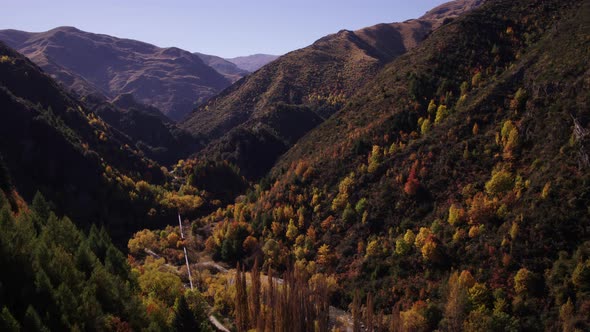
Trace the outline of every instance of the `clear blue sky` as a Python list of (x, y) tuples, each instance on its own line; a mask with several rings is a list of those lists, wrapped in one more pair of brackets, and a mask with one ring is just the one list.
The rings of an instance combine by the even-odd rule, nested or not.
[(344, 29), (353, 30), (378, 23), (395, 22), (417, 17), (447, 0), (253, 0), (102, 0), (98, 1), (76, 0), (4, 0), (0, 6), (0, 29), (9, 28), (34, 32), (45, 31), (58, 26), (74, 26), (82, 30), (144, 41), (163, 47), (174, 46), (188, 50), (228, 57), (258, 53), (281, 54), (306, 46), (325, 35)]

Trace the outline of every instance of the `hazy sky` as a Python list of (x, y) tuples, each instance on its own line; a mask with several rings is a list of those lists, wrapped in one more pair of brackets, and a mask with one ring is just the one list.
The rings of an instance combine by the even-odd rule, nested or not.
[(74, 26), (82, 30), (144, 41), (163, 47), (174, 46), (188, 50), (228, 57), (258, 53), (281, 54), (306, 46), (325, 35), (344, 29), (352, 30), (379, 23), (396, 22), (418, 17), (445, 0), (251, 0), (103, 0), (97, 1), (75, 0), (0, 0), (0, 29), (9, 28), (34, 32), (45, 31), (58, 26)]

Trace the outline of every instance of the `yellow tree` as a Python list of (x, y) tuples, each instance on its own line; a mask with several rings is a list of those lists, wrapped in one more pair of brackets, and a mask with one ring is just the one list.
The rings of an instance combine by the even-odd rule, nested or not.
[(467, 302), (467, 291), (465, 286), (460, 282), (458, 272), (453, 272), (450, 277), (448, 283), (448, 288), (447, 299), (444, 312), (444, 324), (447, 330), (452, 331), (458, 331), (462, 330), (463, 321), (464, 321)]

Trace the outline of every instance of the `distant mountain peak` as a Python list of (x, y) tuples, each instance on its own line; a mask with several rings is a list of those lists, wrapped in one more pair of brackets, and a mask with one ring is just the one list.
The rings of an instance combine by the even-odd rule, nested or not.
[(440, 5), (430, 10), (419, 19), (440, 20), (447, 18), (454, 17), (471, 10), (480, 6), (487, 0), (455, 0)]
[(66, 87), (83, 96), (95, 94), (102, 95), (111, 100), (122, 94), (129, 93), (140, 103), (157, 107), (170, 118), (177, 121), (185, 117), (193, 108), (227, 87), (235, 80), (225, 77), (207, 64), (198, 56), (176, 47), (161, 48), (154, 45), (138, 41), (113, 37), (108, 35), (85, 32), (74, 27), (62, 26), (43, 32), (35, 33), (13, 30), (0, 30), (0, 39), (29, 58)]
[(253, 72), (259, 69), (265, 65), (277, 59), (279, 56), (275, 55), (265, 54), (251, 54), (253, 55), (235, 57), (231, 58), (224, 59), (233, 63), (241, 69), (249, 71), (249, 72)]
[(83, 31), (75, 27), (71, 26), (60, 26), (47, 31), (50, 32), (55, 32), (59, 31), (70, 32), (83, 32)]

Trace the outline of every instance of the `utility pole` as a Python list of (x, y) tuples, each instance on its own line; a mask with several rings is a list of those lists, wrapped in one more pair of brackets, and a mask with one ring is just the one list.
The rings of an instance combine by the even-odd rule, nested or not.
[(183, 246), (185, 258), (188, 274), (190, 285), (191, 290), (193, 290), (193, 285), (189, 262), (186, 247), (184, 244), (184, 239), (183, 228), (181, 218), (179, 213), (178, 212), (179, 229), (180, 227), (181, 238), (183, 241)]

